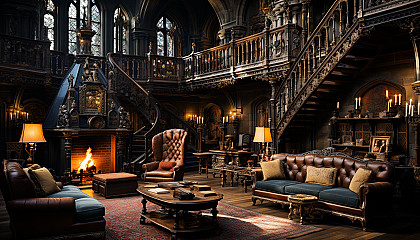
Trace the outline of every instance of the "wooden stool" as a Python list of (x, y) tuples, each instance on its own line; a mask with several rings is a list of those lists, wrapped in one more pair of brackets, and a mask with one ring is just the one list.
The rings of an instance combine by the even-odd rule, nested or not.
[(94, 191), (100, 194), (106, 198), (111, 197), (130, 195), (137, 194), (138, 183), (137, 182), (137, 175), (132, 174), (123, 172), (118, 173), (98, 174), (94, 175), (93, 180), (92, 186)]
[(318, 198), (315, 196), (304, 194), (294, 194), (296, 195), (292, 195), (288, 196), (288, 200), (290, 203), (290, 211), (288, 217), (288, 218), (292, 220), (292, 216), (297, 214), (300, 218), (300, 224), (303, 224), (304, 219), (310, 216), (311, 220), (315, 220), (315, 217), (313, 216), (314, 204), (318, 202)]

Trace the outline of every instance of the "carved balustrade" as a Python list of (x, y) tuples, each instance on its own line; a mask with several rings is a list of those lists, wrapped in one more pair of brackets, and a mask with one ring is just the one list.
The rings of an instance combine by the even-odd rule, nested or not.
[(183, 62), (181, 58), (171, 57), (149, 54), (150, 72), (149, 78), (149, 82), (161, 82), (163, 81), (168, 82), (173, 82), (177, 83), (178, 81), (182, 79), (183, 73)]
[(15, 67), (20, 67), (24, 68), (28, 70), (32, 69), (33, 70), (43, 71), (47, 72), (50, 71), (50, 52), (49, 48), (50, 44), (48, 41), (41, 41), (25, 39), (6, 35), (0, 35), (0, 61), (1, 65)]
[(74, 57), (73, 55), (62, 52), (51, 50), (50, 53), (50, 60), (51, 72), (54, 76), (55, 75), (63, 76), (67, 71), (73, 62), (74, 61)]
[(312, 33), (303, 47), (302, 50), (278, 90), (276, 98), (278, 105), (277, 117), (278, 121), (277, 129), (280, 136), (289, 122), (317, 87), (321, 84), (325, 77), (335, 66), (357, 40), (359, 38), (361, 26), (358, 21), (357, 12), (362, 9), (363, 5), (359, 5), (359, 1), (343, 0), (336, 0), (332, 6)]
[(199, 52), (191, 54), (183, 58), (184, 62), (184, 79), (191, 80), (198, 76), (202, 77), (206, 75), (217, 73), (235, 74), (236, 69), (241, 69), (237, 71), (242, 72), (248, 68), (254, 68), (259, 65), (269, 65), (269, 61), (280, 61), (287, 62), (296, 57), (300, 49), (300, 45), (296, 41), (300, 36), (300, 29), (294, 24), (288, 24), (274, 29), (264, 31), (260, 33), (248, 36), (244, 38)]

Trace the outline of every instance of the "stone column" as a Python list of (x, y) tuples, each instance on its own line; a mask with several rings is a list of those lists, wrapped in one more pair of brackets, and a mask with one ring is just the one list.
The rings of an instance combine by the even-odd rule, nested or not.
[(122, 171), (123, 165), (125, 163), (129, 161), (129, 159), (127, 159), (128, 152), (128, 148), (127, 142), (129, 135), (130, 131), (128, 130), (120, 130), (122, 131), (117, 131), (116, 136), (116, 152), (115, 171), (118, 172)]
[(65, 131), (64, 133), (63, 131), (64, 139), (64, 144), (65, 160), (63, 166), (65, 172), (68, 168), (71, 172), (71, 158), (72, 140), (72, 132), (70, 131)]
[(276, 95), (275, 88), (276, 78), (270, 78), (269, 81), (271, 87), (271, 91), (270, 104), (271, 108), (270, 109), (270, 128), (272, 137), (273, 145), (272, 153), (277, 153), (277, 143), (278, 145), (276, 130), (276, 114), (277, 116), (276, 110), (276, 106), (275, 93)]
[(153, 35), (154, 34), (152, 30), (144, 28), (137, 27), (133, 29), (132, 37), (134, 48), (133, 46), (134, 53), (135, 55), (144, 56), (149, 52), (149, 44), (150, 42), (154, 42)]
[[(411, 41), (412, 41), (415, 58), (415, 81), (412, 85), (412, 88), (416, 96), (418, 102), (420, 102), (420, 45), (420, 30), (419, 26), (420, 22), (420, 18), (412, 19), (408, 25)], [(420, 164), (420, 135), (419, 131), (420, 117), (419, 115), (412, 124), (414, 128), (414, 149), (416, 154), (415, 159), (416, 159), (415, 164), (418, 165)]]

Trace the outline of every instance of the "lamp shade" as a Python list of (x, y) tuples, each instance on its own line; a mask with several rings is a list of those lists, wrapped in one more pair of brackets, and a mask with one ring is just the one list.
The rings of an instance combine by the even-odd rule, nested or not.
[(258, 127), (256, 127), (255, 136), (253, 142), (272, 142), (271, 131), (270, 133), (270, 128)]
[(19, 142), (24, 143), (33, 143), (46, 142), (46, 141), (43, 134), (42, 124), (23, 124), (22, 134)]

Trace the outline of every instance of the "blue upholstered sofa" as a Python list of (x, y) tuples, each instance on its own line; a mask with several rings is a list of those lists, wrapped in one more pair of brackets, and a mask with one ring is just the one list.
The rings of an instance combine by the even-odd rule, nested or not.
[[(391, 163), (382, 161), (367, 161), (351, 157), (342, 153), (324, 153), (314, 151), (309, 153), (299, 154), (276, 154), (272, 156), (272, 160), (279, 159), (283, 165), (285, 171), (286, 179), (274, 179), (263, 181), (263, 175), (262, 171), (256, 171), (254, 179), (252, 201), (255, 206), (257, 200), (267, 200), (283, 204), (288, 204), (288, 195), (297, 194), (306, 194), (318, 197), (319, 201), (315, 209), (335, 215), (347, 217), (353, 220), (358, 220), (362, 223), (363, 231), (366, 227), (367, 219), (374, 217), (392, 213), (392, 197), (394, 190), (393, 180), (394, 168)], [(337, 172), (334, 186), (329, 186), (318, 184), (305, 182), (307, 175), (307, 166), (313, 166), (323, 168), (336, 168)], [(351, 181), (356, 172), (360, 168), (367, 168), (372, 170), (372, 180), (365, 184), (361, 185), (358, 193), (351, 191), (349, 187)]]
[(20, 239), (42, 237), (56, 237), (65, 236), (65, 238), (88, 238), (101, 239), (105, 238), (105, 228), (106, 222), (104, 218), (105, 212), (105, 208), (100, 202), (84, 193), (75, 186), (64, 186), (60, 183), (56, 183), (62, 190), (45, 197), (36, 197), (34, 184), (24, 171), (21, 165), (17, 162), (5, 160), (3, 164), (3, 170), (0, 175), (0, 184), (8, 213), (10, 217), (10, 226), (15, 238)]

